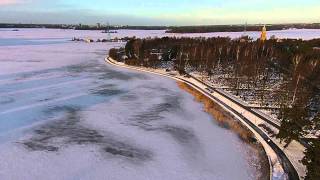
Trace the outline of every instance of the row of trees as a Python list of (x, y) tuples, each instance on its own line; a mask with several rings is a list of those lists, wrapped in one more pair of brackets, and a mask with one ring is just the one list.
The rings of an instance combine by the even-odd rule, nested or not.
[[(189, 26), (173, 27), (169, 27), (169, 30), (167, 30), (167, 33), (198, 33), (219, 32), (243, 32), (244, 28), (248, 31), (261, 31), (261, 25), (210, 25), (206, 26)], [(318, 29), (320, 28), (320, 24), (318, 23), (315, 23), (311, 24), (273, 24), (267, 25), (268, 29), (271, 30), (280, 30), (293, 28), (300, 29)]]
[[(315, 169), (320, 169), (320, 157), (318, 153), (320, 148), (320, 139), (319, 135), (320, 123), (319, 115), (320, 107), (320, 52), (316, 47), (320, 47), (320, 40), (305, 41), (301, 40), (268, 40), (264, 42), (259, 41), (254, 41), (246, 37), (234, 40), (227, 38), (167, 38), (143, 39), (132, 39), (127, 43), (123, 52), (126, 57), (125, 63), (132, 65), (156, 68), (166, 66), (182, 73), (199, 73), (202, 77), (206, 77), (208, 81), (216, 82), (229, 87), (234, 93), (247, 100), (252, 99), (255, 101), (259, 100), (261, 106), (270, 106), (277, 107), (278, 117), (281, 121), (281, 125), (277, 137), (289, 145), (292, 140), (305, 140), (307, 136), (313, 137), (308, 140), (308, 147), (305, 158), (302, 162), (307, 165), (308, 171), (307, 179), (320, 178), (320, 173)], [(116, 55), (120, 52), (114, 49), (109, 52), (112, 57), (120, 59)]]

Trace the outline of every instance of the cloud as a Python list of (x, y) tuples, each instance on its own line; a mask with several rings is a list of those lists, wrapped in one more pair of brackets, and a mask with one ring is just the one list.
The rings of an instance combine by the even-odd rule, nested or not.
[(27, 3), (33, 2), (33, 0), (0, 0), (0, 6), (14, 5), (18, 4)]
[(108, 21), (113, 24), (146, 25), (199, 25), (222, 24), (242, 24), (246, 22), (251, 23), (279, 23), (302, 22), (319, 22), (320, 18), (320, 0), (290, 0), (236, 0), (197, 0), (197, 3), (193, 0), (135, 0), (134, 5), (131, 0), (121, 0), (114, 4), (112, 0), (0, 0), (0, 22), (22, 22), (45, 23), (77, 23), (94, 24), (97, 22), (104, 22)]
[(15, 0), (1, 0), (0, 3), (0, 5), (6, 5), (15, 4), (19, 1)]

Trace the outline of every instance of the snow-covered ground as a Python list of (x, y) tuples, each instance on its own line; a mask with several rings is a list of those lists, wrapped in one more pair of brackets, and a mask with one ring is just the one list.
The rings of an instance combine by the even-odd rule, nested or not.
[[(259, 172), (258, 152), (243, 142), (231, 131), (219, 127), (211, 117), (202, 110), (202, 105), (194, 101), (192, 96), (178, 88), (175, 81), (163, 77), (120, 69), (105, 64), (104, 58), (111, 47), (124, 45), (120, 43), (78, 43), (67, 41), (73, 37), (103, 38), (104, 34), (94, 31), (52, 30), (42, 29), (24, 29), (20, 31), (0, 30), (0, 179), (18, 180), (23, 179), (257, 179)], [(139, 37), (158, 36), (161, 31), (120, 31), (123, 36), (135, 35)]]

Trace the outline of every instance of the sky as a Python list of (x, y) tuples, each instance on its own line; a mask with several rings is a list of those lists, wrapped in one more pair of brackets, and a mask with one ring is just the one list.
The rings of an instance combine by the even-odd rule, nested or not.
[(204, 25), (227, 24), (243, 24), (247, 21), (249, 24), (288, 23), (308, 23), (313, 22), (320, 23), (320, 0), (0, 0), (0, 23), (53, 23), (76, 24), (80, 23), (84, 24), (109, 23), (113, 25)]

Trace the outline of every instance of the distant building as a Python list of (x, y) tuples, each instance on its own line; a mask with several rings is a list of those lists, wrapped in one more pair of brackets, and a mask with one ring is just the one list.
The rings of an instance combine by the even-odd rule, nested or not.
[(267, 40), (267, 30), (265, 25), (262, 29), (261, 34), (260, 40), (263, 41)]
[(89, 38), (85, 38), (84, 40), (87, 44), (88, 43), (94, 42), (95, 41)]
[(241, 43), (246, 42), (252, 42), (253, 39), (248, 36), (243, 36), (238, 39), (236, 40), (239, 40)]
[(278, 37), (277, 42), (279, 43), (283, 42), (283, 39), (279, 39)]
[(320, 51), (320, 47), (313, 47), (313, 50)]
[(157, 57), (159, 61), (162, 57), (163, 55), (163, 53), (161, 49), (160, 49), (152, 49), (150, 53), (152, 55), (158, 56)]

